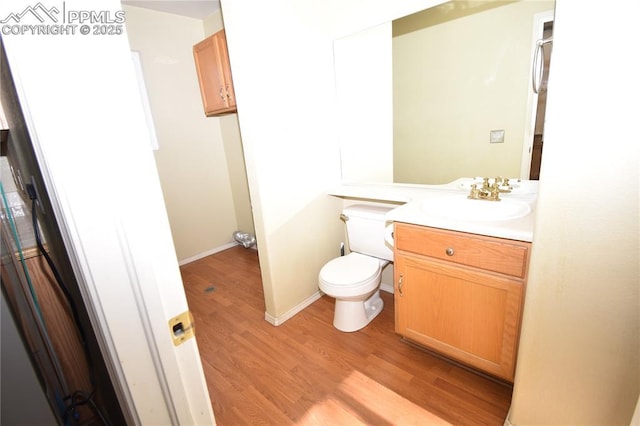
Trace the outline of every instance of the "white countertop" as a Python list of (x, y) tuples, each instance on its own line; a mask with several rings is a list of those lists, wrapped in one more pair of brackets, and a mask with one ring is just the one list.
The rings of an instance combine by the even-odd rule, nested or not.
[[(435, 200), (442, 197), (454, 197), (467, 198), (469, 184), (475, 179), (469, 178), (462, 178), (448, 184), (438, 185), (355, 183), (345, 183), (331, 190), (329, 194), (337, 197), (362, 199), (379, 202), (404, 203), (387, 214), (388, 220), (457, 231), (530, 242), (532, 241), (538, 181), (522, 181), (512, 180), (514, 188), (512, 193), (499, 194), (503, 200), (513, 200), (518, 203), (526, 203), (531, 209), (530, 213), (518, 218), (505, 220), (479, 220), (459, 219), (440, 215), (430, 214), (422, 207), (431, 200)], [(493, 201), (475, 200), (471, 203), (494, 203)]]

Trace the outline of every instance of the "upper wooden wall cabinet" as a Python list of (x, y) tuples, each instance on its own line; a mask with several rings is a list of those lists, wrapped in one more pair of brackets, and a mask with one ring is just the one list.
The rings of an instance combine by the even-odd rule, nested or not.
[(227, 47), (225, 31), (222, 30), (194, 45), (193, 50), (196, 69), (198, 77), (203, 104), (206, 116), (213, 116), (235, 112), (236, 110), (236, 102), (231, 73)]

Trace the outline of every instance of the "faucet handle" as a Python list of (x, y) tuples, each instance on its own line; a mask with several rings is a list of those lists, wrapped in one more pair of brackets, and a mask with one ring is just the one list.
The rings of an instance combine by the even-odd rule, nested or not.
[(510, 193), (511, 192), (513, 188), (511, 186), (508, 178), (502, 178), (499, 188), (500, 192), (506, 193)]
[(479, 197), (480, 191), (477, 187), (477, 184), (472, 184), (470, 188), (471, 188), (470, 192), (468, 196), (469, 199), (478, 199)]
[(491, 186), (489, 198), (492, 201), (500, 201), (499, 194), (500, 193), (499, 184), (496, 182), (494, 182), (492, 186)]
[(482, 187), (485, 191), (486, 190), (490, 188), (489, 179), (488, 177), (485, 177), (483, 178)]

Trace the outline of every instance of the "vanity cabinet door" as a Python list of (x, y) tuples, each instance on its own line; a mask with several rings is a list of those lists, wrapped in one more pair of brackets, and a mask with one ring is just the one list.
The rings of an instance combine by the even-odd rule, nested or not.
[[(396, 240), (395, 265), (395, 316), (396, 332), (407, 339), (464, 364), (511, 382), (514, 375), (521, 316), (524, 283), (522, 279), (408, 251), (402, 250), (403, 245)], [(397, 228), (407, 225), (396, 224), (395, 236), (405, 231)]]
[(204, 109), (207, 116), (213, 116), (235, 112), (236, 110), (236, 103), (226, 41), (225, 31), (223, 30), (194, 45), (193, 49), (194, 57)]

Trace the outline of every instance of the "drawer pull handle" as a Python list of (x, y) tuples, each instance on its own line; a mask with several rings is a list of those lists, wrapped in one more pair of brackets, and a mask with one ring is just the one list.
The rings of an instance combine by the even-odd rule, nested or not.
[(400, 296), (403, 296), (403, 276), (404, 275), (400, 274), (398, 284), (398, 291)]
[(450, 247), (448, 247), (445, 251), (446, 255), (449, 256), (453, 256), (454, 254), (454, 249)]

